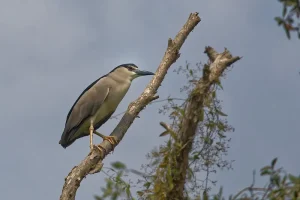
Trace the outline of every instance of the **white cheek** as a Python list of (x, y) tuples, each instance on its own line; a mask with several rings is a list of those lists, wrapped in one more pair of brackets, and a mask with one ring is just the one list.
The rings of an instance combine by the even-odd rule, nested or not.
[(127, 76), (134, 76), (136, 74), (133, 72), (128, 70), (127, 73), (126, 71)]
[(137, 74), (134, 72), (130, 71), (130, 72), (132, 76), (136, 76)]

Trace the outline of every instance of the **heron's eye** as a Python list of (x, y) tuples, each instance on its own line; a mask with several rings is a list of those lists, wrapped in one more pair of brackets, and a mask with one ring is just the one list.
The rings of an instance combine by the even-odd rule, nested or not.
[(133, 67), (128, 67), (128, 70), (131, 71), (135, 70), (135, 68)]

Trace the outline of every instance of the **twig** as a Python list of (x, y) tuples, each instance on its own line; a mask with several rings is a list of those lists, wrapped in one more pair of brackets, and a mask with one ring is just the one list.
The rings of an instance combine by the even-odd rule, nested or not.
[[(129, 106), (127, 111), (117, 126), (110, 135), (116, 137), (119, 142), (121, 141), (125, 134), (128, 129), (138, 115), (143, 109), (147, 105), (152, 101), (158, 98), (155, 94), (160, 86), (167, 72), (170, 67), (180, 56), (179, 51), (187, 37), (194, 28), (200, 21), (200, 18), (197, 13), (191, 13), (187, 21), (179, 32), (174, 39), (175, 40), (169, 39), (168, 42), (168, 46), (163, 58), (155, 74), (150, 82), (144, 91), (136, 101), (132, 102)], [(79, 187), (82, 180), (95, 168), (94, 166), (105, 158), (105, 156), (113, 150), (113, 146), (109, 142), (105, 140), (100, 144), (106, 149), (105, 153), (102, 153), (96, 148), (91, 152), (89, 154), (79, 165), (74, 167), (65, 179), (65, 181), (60, 198), (60, 200), (75, 200), (76, 192)]]

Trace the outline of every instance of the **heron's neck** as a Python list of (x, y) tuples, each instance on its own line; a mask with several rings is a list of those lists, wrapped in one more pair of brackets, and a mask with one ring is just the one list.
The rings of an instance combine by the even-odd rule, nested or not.
[(131, 82), (131, 79), (127, 78), (126, 76), (122, 76), (122, 73), (121, 75), (117, 74), (109, 74), (109, 77), (115, 81), (119, 84), (129, 84), (130, 86)]

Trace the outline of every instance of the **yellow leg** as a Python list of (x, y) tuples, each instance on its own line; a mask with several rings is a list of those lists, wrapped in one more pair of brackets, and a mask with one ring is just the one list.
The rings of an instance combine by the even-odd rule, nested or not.
[(118, 143), (116, 137), (114, 136), (106, 136), (94, 130), (94, 133), (102, 138), (104, 139), (102, 140), (107, 140), (109, 142), (114, 146)]
[(89, 128), (90, 134), (90, 149), (92, 152), (93, 148), (93, 136), (94, 128), (92, 122)]

